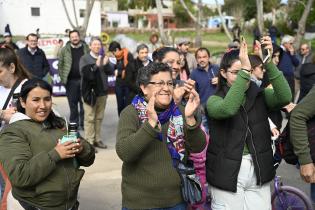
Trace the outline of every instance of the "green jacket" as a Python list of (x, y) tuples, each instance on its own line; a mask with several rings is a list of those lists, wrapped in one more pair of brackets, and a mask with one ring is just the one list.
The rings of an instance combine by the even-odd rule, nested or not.
[[(84, 170), (74, 167), (74, 158), (65, 159), (61, 160), (60, 156), (55, 149), (57, 142), (66, 132), (60, 129), (45, 129), (42, 124), (29, 120), (22, 120), (7, 126), (0, 134), (0, 161), (9, 177), (12, 187), (12, 191), (13, 195), (16, 199), (21, 200), (41, 209), (50, 210), (67, 210), (75, 204), (80, 182), (84, 174)], [(77, 163), (82, 166), (90, 166), (94, 161), (95, 157), (94, 150), (91, 145), (82, 139), (83, 147), (82, 152), (76, 156)]]
[(308, 120), (315, 116), (315, 86), (314, 86), (307, 95), (303, 99), (293, 110), (290, 117), (290, 139), (293, 145), (295, 154), (298, 156), (299, 162), (302, 166), (309, 163), (313, 163), (310, 152), (310, 148), (308, 139), (307, 124)]
[[(67, 83), (69, 73), (70, 73), (72, 63), (71, 46), (70, 40), (61, 50), (58, 57), (58, 72), (62, 83), (65, 84)], [(89, 51), (89, 47), (88, 46), (85, 42), (81, 41), (82, 44), (84, 49), (84, 54), (85, 54)]]
[[(117, 134), (116, 151), (118, 155), (123, 162), (122, 171), (122, 183), (121, 187), (122, 195), (122, 206), (133, 210), (138, 209), (164, 208), (176, 205), (177, 204), (183, 202), (180, 187), (181, 183), (180, 178), (176, 170), (172, 164), (172, 160), (165, 142), (158, 141), (158, 130), (154, 128), (147, 122), (141, 124), (136, 110), (132, 105), (128, 105), (122, 112), (120, 116)], [(204, 134), (200, 128), (200, 118), (196, 126), (190, 127), (184, 123), (185, 145), (187, 151), (194, 152), (201, 152), (205, 147), (206, 143)], [(165, 139), (169, 123), (162, 124), (163, 139)]]

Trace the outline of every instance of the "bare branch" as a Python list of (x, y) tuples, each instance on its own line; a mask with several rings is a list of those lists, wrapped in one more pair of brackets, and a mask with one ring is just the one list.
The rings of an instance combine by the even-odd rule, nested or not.
[(83, 24), (81, 30), (82, 36), (85, 37), (87, 28), (89, 23), (90, 15), (91, 17), (91, 12), (93, 8), (95, 0), (86, 0), (86, 8), (84, 18)]
[(183, 7), (193, 21), (201, 26), (203, 25), (199, 22), (198, 21), (197, 19), (192, 13), (189, 9), (184, 1), (185, 0), (180, 0), (180, 2)]
[(80, 25), (78, 24), (78, 20), (76, 10), (75, 1), (73, 0), (72, 1), (73, 10), (75, 19), (76, 26)]
[(69, 15), (66, 5), (64, 0), (61, 0), (66, 14), (68, 20), (72, 28), (76, 28), (76, 27), (72, 22)]
[(231, 41), (233, 40), (231, 35), (226, 26), (226, 24), (221, 11), (221, 7), (218, 3), (218, 0), (215, 0), (217, 9), (220, 17), (221, 19), (222, 25), (225, 32), (225, 33), (230, 40)]
[(306, 22), (312, 7), (314, 0), (308, 0), (307, 4), (300, 20), (299, 21), (298, 25), (298, 29), (295, 41), (295, 45), (296, 49), (299, 47), (303, 36), (305, 32)]

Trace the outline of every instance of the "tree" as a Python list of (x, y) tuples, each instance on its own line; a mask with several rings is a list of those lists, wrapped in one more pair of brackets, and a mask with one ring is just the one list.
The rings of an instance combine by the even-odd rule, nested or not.
[(263, 34), (264, 28), (263, 10), (263, 0), (256, 0), (257, 14), (257, 23), (260, 33)]
[(301, 18), (300, 19), (298, 25), (297, 36), (296, 34), (295, 44), (296, 50), (299, 47), (303, 36), (305, 32), (306, 23), (308, 16), (310, 13), (314, 0), (308, 0)]
[(231, 35), (228, 29), (227, 29), (225, 21), (221, 11), (221, 7), (218, 3), (218, 0), (215, 0), (217, 9), (220, 17), (221, 18), (221, 22), (225, 33), (230, 40), (231, 41), (233, 40)]
[(157, 8), (158, 24), (158, 28), (162, 43), (166, 45), (169, 45), (169, 41), (165, 33), (164, 28), (164, 23), (162, 13), (162, 5), (161, 0), (155, 0)]
[(95, 0), (86, 0), (86, 4), (84, 13), (84, 17), (83, 24), (81, 25), (78, 24), (77, 15), (75, 4), (75, 2), (74, 0), (70, 0), (72, 1), (72, 7), (74, 12), (75, 24), (72, 21), (70, 17), (69, 12), (66, 6), (65, 1), (66, 0), (61, 0), (66, 14), (68, 20), (72, 28), (78, 30), (83, 38), (86, 36), (86, 31), (88, 26), (91, 13), (92, 10), (94, 5)]
[(118, 0), (118, 10), (120, 11), (124, 11), (128, 10), (128, 0)]
[(173, 4), (173, 11), (175, 15), (176, 20), (176, 24), (179, 26), (184, 26), (186, 27), (191, 24), (194, 19), (196, 19), (194, 16), (196, 13), (194, 6), (191, 1), (192, 0), (184, 0), (182, 3), (181, 0), (175, 0)]

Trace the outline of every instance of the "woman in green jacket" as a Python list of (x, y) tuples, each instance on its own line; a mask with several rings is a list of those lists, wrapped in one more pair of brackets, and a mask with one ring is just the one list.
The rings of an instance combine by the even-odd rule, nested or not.
[[(211, 204), (212, 210), (226, 209), (245, 210), (253, 209), (260, 210), (266, 210), (271, 209), (270, 181), (274, 178), (275, 172), (273, 164), (273, 158), (271, 146), (271, 134), (268, 121), (268, 114), (271, 109), (276, 109), (282, 107), (290, 102), (291, 98), (290, 89), (283, 75), (269, 59), (265, 67), (273, 88), (260, 88), (255, 83), (250, 81), (250, 75), (252, 67), (248, 55), (246, 42), (242, 41), (241, 46), (239, 51), (233, 50), (225, 54), (222, 59), (220, 68), (218, 89), (216, 93), (208, 99), (207, 108), (210, 119), (209, 128), (211, 139), (211, 143), (208, 148), (207, 153), (206, 172), (208, 182), (211, 186), (212, 203)], [(272, 45), (270, 37), (263, 37), (262, 44), (266, 45), (266, 49), (272, 51)]]
[(84, 174), (84, 170), (79, 168), (80, 165), (85, 166), (89, 166), (94, 163), (95, 156), (93, 147), (83, 139), (61, 143), (60, 140), (66, 133), (64, 120), (56, 116), (52, 110), (52, 87), (46, 82), (39, 79), (32, 79), (25, 82), (21, 88), (20, 97), (18, 104), (18, 113), (12, 116), (12, 120), (16, 121), (3, 130), (0, 136), (0, 160), (9, 178), (12, 185), (12, 194), (26, 210), (36, 210), (40, 209), (49, 210), (76, 210), (78, 207), (77, 197), (80, 181)]

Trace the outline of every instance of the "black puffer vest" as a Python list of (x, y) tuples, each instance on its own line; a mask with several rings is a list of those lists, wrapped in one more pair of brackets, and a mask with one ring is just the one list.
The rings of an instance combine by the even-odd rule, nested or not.
[[(261, 185), (270, 181), (275, 177), (275, 170), (273, 166), (273, 157), (270, 138), (271, 134), (268, 119), (268, 111), (264, 97), (263, 90), (251, 81), (250, 86), (246, 92), (246, 100), (245, 105), (241, 106), (237, 114), (230, 118), (222, 120), (211, 119), (210, 130), (211, 143), (208, 148), (207, 152), (206, 171), (207, 181), (213, 186), (228, 191), (237, 192), (237, 180), (242, 159), (245, 142), (253, 159), (255, 172), (257, 179), (257, 185)], [(224, 98), (228, 90), (227, 86), (225, 89), (215, 94)]]

